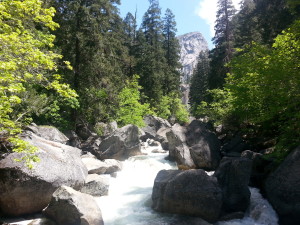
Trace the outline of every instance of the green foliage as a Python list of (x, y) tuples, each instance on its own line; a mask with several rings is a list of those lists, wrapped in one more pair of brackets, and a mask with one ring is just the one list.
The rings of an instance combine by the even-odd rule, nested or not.
[(168, 95), (162, 97), (160, 102), (156, 105), (155, 110), (156, 114), (160, 117), (166, 119), (171, 119), (173, 116), (177, 122), (182, 123), (187, 123), (189, 120), (189, 113), (185, 105), (184, 105), (176, 92), (173, 92)]
[(276, 37), (275, 42), (271, 48), (258, 44), (253, 44), (243, 51), (233, 59), (230, 65), (232, 68), (232, 73), (228, 75), (224, 91), (220, 90), (214, 90), (212, 94), (216, 100), (208, 106), (212, 111), (211, 115), (218, 119), (226, 120), (234, 118), (241, 123), (254, 125), (277, 138), (277, 149), (283, 151), (290, 150), (299, 144), (300, 140), (300, 81), (299, 76), (300, 60), (300, 21), (296, 21), (291, 27)]
[(37, 161), (33, 154), (36, 148), (28, 147), (27, 143), (18, 138), (20, 131), (20, 124), (18, 122), (22, 116), (30, 106), (18, 112), (17, 117), (14, 121), (14, 109), (18, 107), (22, 102), (27, 87), (31, 85), (38, 85), (48, 90), (54, 90), (61, 96), (76, 102), (76, 95), (75, 91), (71, 90), (67, 84), (62, 83), (60, 75), (48, 73), (57, 69), (55, 61), (63, 57), (49, 50), (53, 47), (54, 36), (48, 33), (48, 29), (53, 30), (59, 26), (52, 19), (55, 11), (52, 7), (47, 9), (42, 7), (42, 1), (38, 0), (10, 1), (0, 1), (0, 38), (1, 42), (0, 57), (0, 126), (1, 142), (9, 142), (13, 144), (13, 151), (27, 153), (24, 159), (26, 164), (30, 165), (30, 160)]
[(141, 127), (145, 126), (144, 121), (143, 123), (143, 118), (145, 115), (152, 114), (149, 104), (146, 103), (142, 104), (140, 102), (140, 91), (141, 87), (138, 84), (139, 75), (134, 75), (132, 79), (126, 82), (126, 84), (119, 94), (118, 99), (119, 97), (119, 108), (117, 114), (117, 121), (120, 126), (124, 126), (128, 124), (133, 124), (138, 126)]

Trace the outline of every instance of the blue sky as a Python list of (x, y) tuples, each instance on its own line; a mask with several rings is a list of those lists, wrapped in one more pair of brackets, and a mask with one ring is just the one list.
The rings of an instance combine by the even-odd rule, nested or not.
[[(214, 36), (214, 32), (213, 28), (214, 24), (217, 5), (217, 0), (159, 0), (160, 7), (162, 8), (162, 16), (167, 8), (171, 9), (175, 16), (176, 21), (178, 30), (177, 35), (179, 35), (191, 32), (197, 31), (201, 32), (209, 44), (209, 47), (212, 48), (213, 46), (211, 42), (212, 37)], [(142, 20), (143, 15), (149, 7), (149, 0), (121, 0), (121, 5), (119, 6), (121, 15), (124, 18), (128, 12), (134, 13), (137, 8), (137, 13), (138, 25), (140, 25)], [(240, 1), (241, 0), (232, 0), (237, 8)]]

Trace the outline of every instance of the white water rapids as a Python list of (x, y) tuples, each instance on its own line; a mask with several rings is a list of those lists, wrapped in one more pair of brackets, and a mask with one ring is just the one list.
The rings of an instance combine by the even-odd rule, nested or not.
[[(142, 150), (145, 155), (132, 157), (124, 162), (123, 170), (118, 173), (116, 178), (111, 178), (110, 184), (109, 195), (102, 197), (96, 199), (101, 209), (105, 225), (176, 225), (180, 225), (180, 216), (157, 213), (151, 209), (151, 197), (154, 180), (159, 171), (165, 169), (175, 169), (177, 166), (164, 159), (169, 153), (151, 153), (155, 149), (162, 150), (158, 147), (147, 147)], [(220, 222), (216, 225), (274, 225), (278, 224), (277, 215), (268, 202), (264, 199), (262, 197), (257, 189), (251, 188), (251, 204), (244, 218), (239, 220), (233, 220), (225, 222)]]

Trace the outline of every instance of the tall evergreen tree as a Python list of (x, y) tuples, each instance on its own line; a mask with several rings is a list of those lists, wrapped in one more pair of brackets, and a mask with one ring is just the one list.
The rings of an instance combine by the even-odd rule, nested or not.
[(215, 28), (215, 35), (213, 39), (213, 43), (215, 44), (215, 48), (211, 52), (211, 68), (212, 68), (209, 80), (209, 85), (210, 89), (220, 88), (224, 84), (226, 75), (230, 70), (224, 66), (229, 62), (232, 57), (233, 53), (233, 30), (232, 19), (236, 11), (233, 5), (231, 0), (218, 0), (218, 5), (217, 18)]
[(254, 0), (243, 0), (241, 3), (241, 9), (237, 15), (235, 16), (233, 21), (234, 23), (234, 36), (235, 38), (234, 43), (234, 47), (237, 48), (242, 48), (246, 45), (250, 45), (253, 41), (256, 42), (261, 43), (262, 41), (262, 30), (259, 26), (259, 18), (257, 14), (255, 13), (256, 7)]
[(163, 31), (164, 41), (163, 46), (165, 53), (166, 62), (167, 64), (165, 77), (163, 85), (164, 93), (167, 94), (178, 89), (180, 81), (180, 74), (179, 70), (181, 65), (180, 65), (179, 61), (180, 57), (179, 52), (180, 54), (180, 48), (178, 39), (176, 37), (176, 33), (177, 31), (175, 17), (171, 10), (167, 9), (165, 13), (165, 15), (163, 19)]
[(109, 120), (112, 115), (115, 115), (115, 104), (118, 91), (121, 88), (124, 74), (126, 54), (127, 51), (122, 42), (123, 32), (122, 23), (117, 6), (115, 6), (121, 2), (117, 0), (53, 0), (53, 4), (57, 10), (57, 14), (55, 20), (59, 23), (61, 28), (56, 32), (57, 40), (57, 45), (61, 48), (66, 60), (70, 61), (74, 69), (72, 73), (63, 71), (68, 74), (68, 78), (71, 83), (80, 96), (81, 112), (76, 113), (74, 120), (79, 116), (92, 122), (96, 122), (96, 120)]
[(138, 53), (141, 57), (138, 58), (137, 67), (137, 74), (141, 76), (140, 83), (143, 88), (142, 90), (145, 95), (150, 101), (153, 106), (157, 104), (160, 100), (163, 93), (162, 83), (163, 83), (164, 74), (165, 66), (166, 66), (165, 57), (163, 46), (163, 31), (161, 15), (161, 10), (159, 4), (157, 0), (150, 0), (150, 5), (143, 17), (142, 27), (143, 34), (139, 33), (140, 44), (144, 47), (138, 49), (142, 52)]
[(207, 94), (208, 88), (208, 77), (210, 73), (210, 62), (209, 55), (208, 51), (201, 51), (199, 55), (197, 66), (194, 71), (191, 80), (190, 92), (189, 95), (190, 103), (193, 109), (196, 109), (199, 104), (203, 101), (208, 101), (208, 92)]
[(256, 4), (255, 14), (258, 16), (259, 20), (258, 20), (261, 31), (262, 36), (262, 40), (264, 44), (272, 44), (275, 37), (279, 34), (285, 29), (293, 22), (294, 18), (290, 11), (286, 0), (253, 0)]

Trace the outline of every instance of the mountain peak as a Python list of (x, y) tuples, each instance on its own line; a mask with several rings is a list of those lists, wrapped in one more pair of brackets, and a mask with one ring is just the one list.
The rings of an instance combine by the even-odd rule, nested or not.
[(182, 83), (188, 83), (193, 73), (193, 70), (196, 66), (198, 59), (199, 53), (202, 51), (208, 50), (208, 46), (207, 42), (203, 36), (200, 32), (191, 32), (186, 34), (178, 36), (177, 38), (178, 38), (181, 50), (180, 53), (180, 62), (183, 66), (182, 71), (182, 75), (181, 79)]

